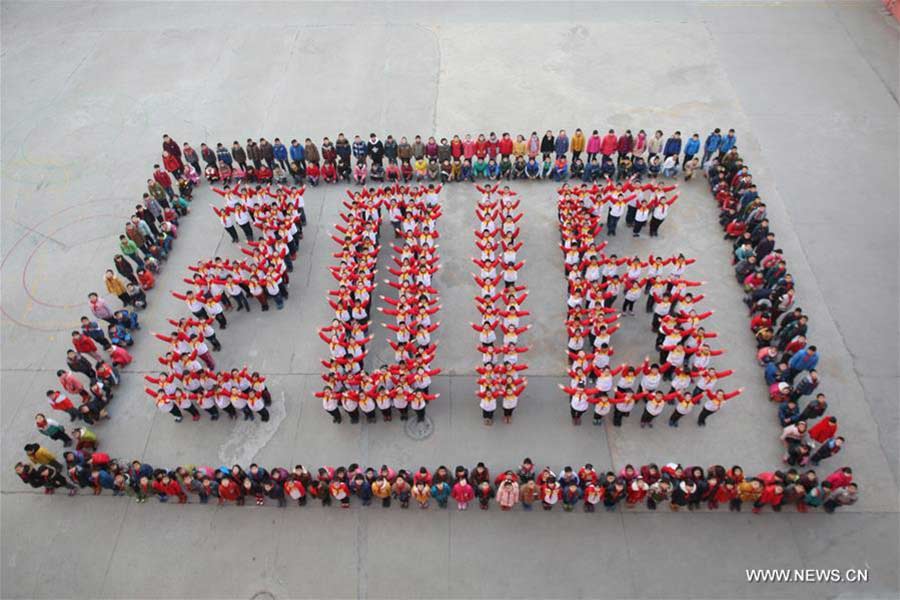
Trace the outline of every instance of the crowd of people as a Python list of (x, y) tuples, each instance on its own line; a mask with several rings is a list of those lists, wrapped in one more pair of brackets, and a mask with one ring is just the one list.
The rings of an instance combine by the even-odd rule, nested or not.
[[(217, 374), (211, 352), (221, 347), (212, 324), (224, 329), (231, 302), (249, 312), (251, 295), (265, 312), (269, 300), (281, 308), (304, 220), (303, 183), (393, 183), (352, 193), (337, 236), (339, 265), (330, 269), (340, 285), (330, 293), (336, 319), (319, 333), (331, 349), (321, 397), (326, 410), (340, 423), (342, 408), (355, 423), (361, 410), (373, 422), (376, 407), (389, 422), (395, 407), (406, 421), (410, 404), (422, 420), (428, 400), (435, 345), (431, 340), (439, 299), (430, 279), (439, 266), (436, 245), (440, 182), (515, 179), (580, 179), (585, 183), (560, 188), (559, 219), (568, 280), (570, 385), (566, 386), (575, 425), (593, 403), (596, 424), (615, 406), (614, 424), (619, 426), (637, 401), (645, 400), (640, 426), (649, 428), (666, 403), (676, 406), (668, 422), (672, 426), (702, 400), (699, 424), (741, 390), (727, 393), (716, 385), (732, 372), (713, 369), (708, 362), (722, 350), (712, 350), (695, 304), (703, 298), (687, 290), (698, 283), (683, 278), (687, 257), (621, 257), (603, 254), (606, 243), (596, 243), (605, 204), (607, 235), (615, 236), (621, 216), (636, 238), (647, 224), (650, 236), (656, 236), (678, 194), (658, 179), (705, 170), (726, 238), (734, 241), (734, 274), (745, 290), (751, 325), (772, 401), (777, 402), (787, 469), (745, 479), (739, 467), (630, 466), (600, 476), (591, 468), (535, 471), (530, 461), (491, 480), (485, 467), (410, 471), (322, 467), (314, 476), (298, 465), (294, 470), (186, 467), (155, 469), (137, 462), (123, 466), (98, 449), (98, 436), (84, 425), (71, 431), (40, 412), (34, 419), (39, 433), (63, 444), (65, 465), (40, 443), (26, 445), (27, 460), (14, 468), (25, 483), (50, 493), (61, 487), (149, 498), (210, 501), (243, 503), (245, 497), (303, 504), (307, 497), (348, 506), (355, 495), (364, 506), (372, 501), (446, 505), (451, 497), (462, 510), (477, 498), (482, 509), (494, 501), (502, 508), (561, 505), (565, 508), (646, 504), (651, 510), (667, 500), (673, 510), (727, 502), (733, 511), (750, 501), (754, 511), (794, 504), (800, 512), (819, 505), (829, 512), (857, 501), (858, 489), (849, 466), (837, 470), (820, 483), (813, 470), (799, 471), (837, 454), (845, 444), (819, 385), (818, 349), (807, 340), (808, 318), (794, 303), (794, 284), (751, 175), (736, 149), (736, 135), (715, 129), (701, 146), (696, 133), (683, 145), (678, 131), (663, 142), (663, 132), (584, 137), (582, 132), (512, 137), (508, 134), (408, 142), (405, 138), (324, 141), (320, 150), (311, 140), (240, 145), (193, 148), (164, 136), (162, 158), (120, 239), (114, 267), (104, 275), (105, 288), (123, 303), (116, 311), (96, 292), (88, 295), (94, 320), (83, 316), (67, 357), (68, 369), (57, 372), (63, 391), (47, 390), (50, 406), (90, 425), (109, 416), (106, 408), (139, 325), (138, 316), (178, 233), (178, 217), (186, 215), (201, 172), (223, 185), (224, 207), (214, 209), (233, 242), (239, 242), (238, 227), (247, 239), (249, 261), (211, 260), (197, 265), (184, 299), (195, 318), (170, 321), (175, 330), (159, 337), (171, 345), (150, 393), (180, 420), (180, 408), (198, 420), (200, 407), (216, 420), (219, 407), (231, 417), (261, 415), (271, 399), (262, 376), (245, 368)], [(481, 188), (479, 241), (483, 316), (504, 331), (503, 348), (482, 338), (482, 390), (500, 391), (508, 419), (525, 384), (518, 340), (524, 288), (518, 285), (516, 196), (495, 186)], [(397, 298), (384, 298), (393, 308), (379, 309), (395, 317), (395, 364), (366, 372), (364, 365), (383, 207), (402, 245), (395, 248)], [(652, 314), (660, 361), (610, 368), (611, 337), (619, 317), (630, 316), (643, 295)], [(668, 394), (657, 388), (664, 380), (672, 381)], [(428, 186), (399, 186), (415, 180)], [(620, 314), (613, 306), (623, 296)]]
[[(612, 178), (676, 177), (680, 169), (687, 180), (716, 152), (726, 152), (737, 144), (733, 129), (722, 137), (718, 132), (701, 146), (699, 134), (695, 133), (685, 141), (678, 130), (665, 139), (662, 131), (656, 130), (651, 137), (642, 129), (635, 136), (629, 129), (619, 135), (611, 128), (604, 136), (596, 129), (588, 136), (579, 127), (571, 137), (563, 129), (555, 135), (549, 129), (542, 137), (535, 131), (528, 137), (503, 133), (453, 135), (450, 139), (415, 135), (411, 143), (404, 135), (398, 139), (389, 134), (383, 141), (373, 132), (365, 139), (358, 135), (351, 140), (340, 132), (334, 141), (325, 136), (319, 146), (308, 137), (302, 142), (293, 138), (287, 146), (277, 137), (273, 141), (248, 139), (244, 145), (237, 140), (229, 147), (219, 142), (214, 149), (202, 143), (201, 154), (206, 164), (203, 172), (209, 182), (251, 182), (284, 184), (291, 180), (295, 185), (344, 184), (369, 185), (392, 184), (528, 180), (550, 179), (556, 182), (575, 179), (590, 183)], [(199, 172), (199, 161), (194, 161), (192, 170)]]
[(140, 504), (155, 496), (159, 502), (189, 503), (195, 499), (201, 504), (265, 505), (270, 502), (282, 508), (295, 503), (301, 507), (314, 502), (344, 508), (377, 504), (389, 509), (395, 501), (401, 509), (438, 507), (445, 510), (452, 501), (461, 512), (473, 504), (486, 511), (494, 504), (503, 512), (518, 508), (528, 512), (537, 507), (549, 512), (558, 505), (568, 513), (580, 507), (584, 512), (594, 512), (601, 504), (606, 511), (644, 507), (652, 512), (668, 504), (670, 511), (707, 509), (716, 510), (725, 505), (731, 511), (741, 511), (744, 505), (757, 514), (767, 509), (777, 512), (788, 506), (804, 513), (815, 507), (832, 514), (837, 508), (854, 504), (858, 498), (858, 486), (849, 467), (840, 468), (821, 479), (814, 470), (770, 470), (750, 477), (737, 465), (727, 469), (721, 465), (684, 467), (674, 462), (659, 466), (653, 463), (637, 467), (627, 464), (619, 472), (596, 470), (590, 462), (577, 469), (567, 465), (556, 472), (548, 466), (539, 470), (530, 458), (525, 458), (519, 468), (500, 471), (493, 475), (483, 461), (470, 470), (461, 464), (451, 471), (444, 464), (432, 471), (423, 465), (417, 469), (365, 468), (355, 463), (339, 467), (323, 466), (311, 471), (299, 463), (291, 469), (280, 467), (243, 466), (180, 466), (173, 469), (157, 468), (137, 460), (130, 463), (113, 460), (105, 453), (87, 450), (66, 450), (61, 464), (50, 450), (35, 444), (25, 448), (29, 461), (16, 463), (15, 471), (24, 483), (50, 494), (63, 487), (72, 495), (87, 487), (97, 496), (108, 490), (115, 496), (128, 496)]
[(767, 214), (766, 205), (759, 194), (751, 173), (736, 148), (732, 147), (711, 161), (706, 171), (709, 187), (719, 207), (719, 222), (723, 228), (725, 239), (733, 241), (733, 261), (735, 277), (743, 287), (750, 316), (750, 328), (757, 342), (759, 363), (762, 368), (772, 402), (778, 405), (778, 416), (785, 453), (783, 459), (786, 464), (799, 466), (816, 465), (841, 451), (845, 442), (844, 436), (838, 436), (838, 422), (835, 416), (827, 414), (828, 404), (825, 394), (820, 391), (820, 377), (817, 369), (819, 354), (817, 347), (808, 340), (809, 319), (802, 309), (795, 306), (795, 283), (782, 250), (777, 244)]
[[(386, 422), (392, 421), (395, 408), (403, 421), (408, 421), (410, 407), (420, 422), (425, 420), (427, 404), (440, 395), (430, 393), (431, 377), (441, 372), (431, 366), (437, 348), (431, 337), (440, 324), (434, 317), (440, 308), (438, 291), (433, 287), (433, 277), (440, 267), (437, 249), (438, 233), (436, 223), (441, 214), (439, 199), (441, 185), (404, 186), (394, 185), (348, 192), (349, 200), (344, 202), (345, 212), (341, 213), (342, 225), (336, 225), (337, 234), (331, 236), (341, 249), (333, 255), (340, 263), (329, 268), (338, 285), (326, 297), (335, 314), (331, 324), (317, 332), (329, 349), (329, 359), (324, 361), (323, 388), (317, 395), (335, 423), (342, 423), (342, 409), (353, 423), (359, 423), (361, 413), (370, 424), (376, 422), (378, 410)], [(383, 282), (397, 291), (397, 297), (380, 296), (391, 308), (378, 307), (380, 311), (395, 318), (384, 326), (394, 332), (394, 340), (388, 341), (394, 355), (394, 362), (368, 371), (366, 365), (367, 345), (373, 337), (369, 331), (377, 261), (381, 245), (380, 231), (384, 207), (395, 237), (401, 244), (390, 244), (396, 253), (388, 270), (394, 277)]]
[(270, 301), (280, 310), (289, 296), (288, 287), (306, 220), (303, 188), (262, 186), (248, 187), (227, 186), (212, 189), (224, 198), (224, 206), (213, 208), (234, 243), (240, 242), (234, 224), (239, 225), (246, 238), (246, 244), (241, 250), (248, 257), (237, 261), (218, 257), (202, 260), (188, 267), (192, 276), (183, 280), (192, 287), (183, 293), (171, 292), (173, 296), (185, 302), (193, 317), (168, 321), (175, 328), (169, 334), (155, 333), (155, 337), (167, 343), (167, 352), (158, 359), (165, 369), (158, 377), (145, 377), (157, 387), (144, 389), (162, 412), (171, 414), (176, 422), (181, 422), (186, 411), (194, 421), (200, 420), (202, 409), (214, 420), (219, 420), (221, 410), (231, 419), (255, 420), (268, 421), (271, 396), (264, 383), (265, 378), (256, 372), (250, 374), (248, 368), (217, 371), (212, 352), (222, 349), (214, 325), (227, 329), (227, 311), (251, 312), (250, 299), (255, 299), (263, 312), (268, 311)]
[[(519, 336), (530, 328), (521, 324), (521, 318), (530, 314), (521, 308), (528, 294), (526, 286), (519, 283), (518, 274), (525, 261), (517, 261), (517, 253), (521, 246), (518, 223), (525, 213), (520, 211), (516, 193), (497, 184), (491, 187), (475, 186), (481, 195), (475, 211), (479, 224), (475, 232), (476, 245), (481, 257), (472, 259), (480, 271), (472, 276), (480, 291), (475, 298), (476, 306), (482, 318), (480, 323), (470, 323), (479, 336), (478, 350), (482, 357), (482, 366), (476, 369), (479, 375), (477, 393), (485, 426), (492, 426), (498, 400), (502, 404), (504, 422), (510, 424), (519, 399), (527, 384), (527, 377), (520, 375), (528, 366), (518, 358), (529, 349), (520, 345)], [(497, 328), (502, 332), (502, 341), (497, 338)]]
[[(67, 368), (56, 371), (59, 389), (47, 389), (46, 396), (52, 410), (67, 413), (71, 421), (82, 420), (87, 426), (109, 418), (109, 404), (120, 381), (120, 369), (134, 360), (128, 350), (135, 342), (134, 332), (141, 329), (138, 312), (147, 307), (149, 291), (154, 288), (157, 276), (167, 259), (178, 236), (179, 218), (189, 213), (194, 187), (200, 182), (197, 172), (184, 162), (179, 145), (166, 135), (163, 139), (161, 161), (165, 168), (155, 163), (141, 202), (136, 205), (118, 240), (118, 251), (113, 257), (113, 269), (107, 269), (102, 276), (106, 291), (121, 301), (121, 308), (115, 308), (98, 292), (90, 292), (87, 297), (91, 316), (81, 316), (80, 329), (71, 331), (72, 346), (67, 352)], [(56, 420), (44, 417), (51, 431), (56, 429)]]

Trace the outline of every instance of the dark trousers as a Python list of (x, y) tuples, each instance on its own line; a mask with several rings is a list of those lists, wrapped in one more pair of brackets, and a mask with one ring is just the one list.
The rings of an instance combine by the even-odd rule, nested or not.
[(616, 236), (616, 231), (617, 225), (620, 217), (609, 214), (607, 218), (607, 234), (611, 236)]
[(233, 225), (226, 227), (225, 228), (226, 232), (229, 234), (233, 243), (238, 243), (239, 241), (238, 235), (237, 235), (235, 227)]
[(625, 220), (627, 225), (631, 226), (634, 222), (637, 209), (637, 207), (629, 205), (626, 210)]
[(622, 310), (622, 312), (626, 312), (631, 311), (632, 313), (634, 308), (635, 302), (635, 300), (631, 300), (625, 299), (623, 303)]
[(50, 435), (50, 438), (54, 440), (61, 441), (67, 446), (71, 444), (72, 442), (71, 438), (67, 434), (64, 430), (60, 430)]
[(248, 241), (254, 241), (253, 231), (252, 227), (249, 222), (240, 225), (240, 226), (246, 237)]
[(649, 233), (651, 237), (657, 237), (659, 227), (663, 222), (665, 220), (661, 220), (651, 216), (649, 228)]
[(337, 408), (334, 409), (330, 411), (326, 411), (332, 416), (333, 422), (334, 423), (338, 423), (338, 424), (342, 422), (342, 416), (340, 412)]
[(710, 411), (704, 407), (701, 412), (698, 419), (698, 424), (703, 425), (705, 425), (706, 420), (709, 415), (713, 414), (714, 411)]
[(231, 297), (236, 302), (238, 311), (243, 309), (250, 313), (250, 306), (248, 301), (246, 297), (242, 292), (237, 295)]
[(646, 222), (647, 221), (639, 221), (635, 220), (633, 224), (633, 235), (635, 236), (639, 236), (642, 229)]
[(641, 419), (641, 423), (649, 423), (653, 421), (655, 417), (655, 415), (653, 415), (645, 408), (642, 414)]
[(669, 422), (671, 424), (677, 423), (684, 415), (683, 414), (678, 412), (679, 411), (674, 411), (670, 417)]
[(622, 419), (628, 417), (630, 414), (630, 412), (623, 412), (617, 409), (614, 409), (614, 413), (613, 422), (614, 426), (620, 427), (622, 423)]

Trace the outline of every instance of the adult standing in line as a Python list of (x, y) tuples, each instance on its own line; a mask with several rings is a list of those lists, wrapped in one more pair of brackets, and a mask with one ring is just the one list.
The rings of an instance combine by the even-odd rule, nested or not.
[(721, 139), (719, 146), (719, 154), (720, 160), (727, 153), (731, 150), (736, 147), (737, 141), (735, 131), (734, 129), (729, 129), (728, 134)]
[(664, 159), (671, 157), (675, 158), (674, 164), (678, 166), (682, 146), (681, 135), (680, 131), (675, 131), (673, 135), (666, 140), (663, 151)]
[(191, 165), (198, 174), (204, 173), (200, 166), (199, 158), (196, 151), (192, 148), (188, 142), (183, 143), (183, 155), (184, 161)]
[(369, 140), (367, 144), (367, 156), (371, 159), (373, 164), (382, 165), (384, 157), (384, 144), (373, 131), (369, 136)]
[(274, 148), (271, 143), (270, 144), (266, 138), (261, 137), (258, 144), (262, 159), (264, 160), (267, 166), (271, 169), (275, 169), (275, 163)]
[(722, 139), (720, 128), (715, 128), (707, 137), (704, 144), (704, 151), (701, 163), (701, 168), (703, 168), (711, 156), (717, 152)]
[(306, 158), (307, 163), (318, 165), (320, 161), (320, 155), (319, 150), (315, 143), (309, 138), (305, 138), (304, 151)]
[(245, 171), (247, 170), (247, 153), (237, 140), (232, 143), (231, 154), (235, 162)]
[(177, 160), (179, 165), (183, 168), (182, 155), (181, 149), (175, 140), (174, 140), (167, 134), (163, 135), (162, 149)]

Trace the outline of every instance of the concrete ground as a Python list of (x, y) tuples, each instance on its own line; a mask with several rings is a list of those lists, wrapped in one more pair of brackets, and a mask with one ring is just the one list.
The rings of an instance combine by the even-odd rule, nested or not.
[[(364, 4), (3, 4), (2, 9), (2, 360), (0, 512), (3, 597), (342, 597), (896, 597), (898, 593), (898, 177), (898, 29), (876, 2), (832, 3)], [(607, 515), (411, 511), (139, 506), (114, 497), (47, 498), (22, 487), (10, 467), (37, 436), (31, 421), (62, 362), (68, 336), (114, 252), (116, 236), (140, 195), (163, 132), (195, 144), (258, 137), (333, 137), (337, 131), (402, 135), (607, 127), (688, 132), (735, 127), (798, 283), (799, 304), (812, 316), (812, 338), (822, 351), (823, 388), (850, 444), (822, 470), (853, 464), (863, 493), (858, 505), (836, 514), (635, 513)], [(152, 464), (218, 463), (452, 465), (485, 460), (493, 469), (516, 465), (525, 455), (550, 466), (589, 461), (602, 468), (675, 459), (685, 464), (740, 463), (750, 472), (778, 465), (777, 425), (752, 359), (753, 348), (738, 290), (728, 274), (728, 247), (715, 229), (715, 211), (701, 181), (687, 184), (658, 240), (615, 238), (610, 247), (619, 253), (682, 253), (699, 258), (689, 275), (708, 281), (706, 306), (728, 352), (719, 363), (739, 371), (729, 382), (749, 388), (705, 428), (640, 430), (634, 418), (620, 429), (569, 426), (564, 398), (555, 387), (563, 374), (563, 281), (554, 209), (555, 187), (547, 183), (516, 186), (524, 201), (522, 280), (531, 287), (530, 382), (513, 425), (484, 428), (472, 394), (475, 334), (464, 325), (475, 317), (471, 266), (474, 190), (457, 184), (443, 193), (440, 350), (439, 400), (429, 408), (435, 432), (422, 442), (406, 437), (400, 423), (333, 427), (314, 397), (325, 347), (312, 333), (329, 319), (323, 294), (331, 282), (329, 228), (336, 220), (343, 188), (320, 188), (307, 194), (310, 223), (284, 312), (233, 316), (217, 359), (224, 365), (249, 364), (269, 376), (276, 399), (270, 424), (181, 423), (156, 412), (141, 391), (141, 376), (153, 370), (159, 345), (144, 331), (108, 422), (98, 428), (105, 450), (125, 458), (141, 457)], [(235, 254), (206, 205), (218, 199), (202, 188), (143, 319), (148, 331), (185, 311), (165, 290), (181, 288), (186, 265), (202, 257)], [(868, 584), (751, 584), (744, 568), (868, 568)], [(645, 317), (627, 321), (615, 341), (621, 357), (637, 362), (651, 347)], [(372, 347), (375, 360), (387, 355), (381, 334)]]

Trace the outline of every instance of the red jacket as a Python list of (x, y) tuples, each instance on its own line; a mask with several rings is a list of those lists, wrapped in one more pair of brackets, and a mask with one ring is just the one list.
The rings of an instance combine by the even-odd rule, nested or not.
[(72, 401), (66, 396), (59, 392), (55, 392), (50, 398), (50, 403), (52, 408), (58, 410), (62, 411), (66, 411), (70, 410), (74, 408)]
[(469, 502), (474, 499), (475, 495), (472, 486), (467, 483), (464, 485), (461, 483), (457, 483), (452, 487), (451, 496), (458, 502)]
[(829, 417), (825, 417), (808, 430), (808, 432), (810, 437), (821, 444), (833, 437), (837, 431), (838, 427), (836, 423), (831, 423)]
[(737, 497), (738, 490), (736, 485), (729, 489), (723, 484), (718, 487), (715, 493), (714, 498), (716, 502), (723, 503), (728, 502), (733, 499)]
[(153, 175), (154, 180), (158, 182), (162, 186), (165, 188), (171, 187), (172, 183), (171, 179), (168, 174), (164, 171), (160, 170), (156, 170)]
[(501, 155), (508, 155), (512, 154), (514, 146), (512, 138), (502, 138), (499, 142), (499, 151)]
[(223, 479), (222, 483), (219, 488), (219, 496), (224, 499), (230, 501), (236, 501), (241, 495), (242, 491), (236, 483), (230, 480), (228, 485), (222, 485), (226, 480)]
[(172, 172), (181, 169), (182, 166), (180, 160), (171, 154), (163, 157), (164, 166), (167, 171)]
[(97, 351), (97, 347), (91, 338), (83, 334), (82, 334), (77, 337), (73, 337), (73, 343), (75, 350), (81, 353), (89, 353)]
[(852, 474), (849, 475), (844, 473), (840, 468), (826, 478), (825, 481), (831, 484), (833, 489), (835, 489), (848, 486), (853, 480)]
[(606, 155), (610, 155), (616, 152), (618, 147), (618, 141), (615, 135), (610, 133), (603, 137), (600, 150), (602, 154)]
[(488, 142), (485, 140), (480, 140), (475, 142), (475, 153), (478, 158), (484, 158), (487, 156)]
[(763, 504), (770, 504), (774, 506), (778, 505), (781, 503), (783, 496), (783, 492), (776, 492), (776, 485), (772, 484), (765, 487), (760, 497), (759, 502)]

